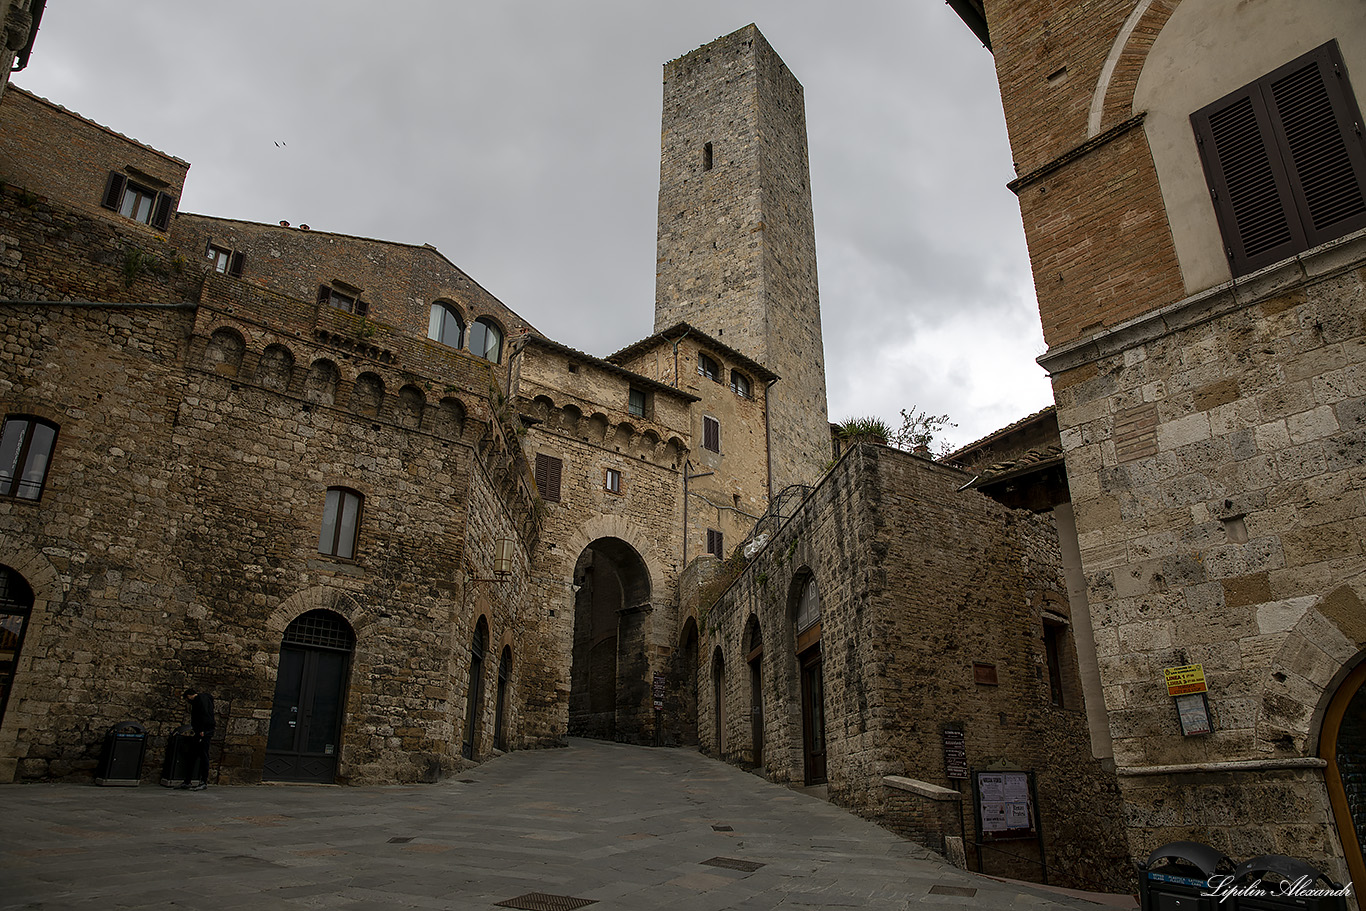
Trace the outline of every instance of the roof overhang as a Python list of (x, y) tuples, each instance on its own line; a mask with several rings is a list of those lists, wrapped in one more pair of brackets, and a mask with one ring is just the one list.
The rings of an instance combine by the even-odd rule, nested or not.
[(984, 11), (983, 0), (945, 0), (948, 4), (959, 16), (982, 42), (985, 47), (990, 51), (991, 45), (986, 17)]

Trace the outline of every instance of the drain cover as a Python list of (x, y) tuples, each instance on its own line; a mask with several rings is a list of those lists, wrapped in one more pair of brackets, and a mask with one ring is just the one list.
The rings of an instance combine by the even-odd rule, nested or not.
[(405, 837), (397, 836), (389, 839), (387, 843), (396, 844), (404, 844), (413, 841), (414, 837)]
[(523, 895), (497, 903), (497, 906), (518, 909), (525, 911), (571, 911), (597, 902), (593, 900), (541, 893), (528, 893)]
[(946, 895), (966, 897), (974, 897), (977, 891), (976, 888), (941, 885), (936, 884), (929, 889), (930, 894)]
[(717, 832), (729, 832), (733, 831), (733, 827), (729, 825), (712, 825), (712, 829)]
[(723, 857), (715, 857), (702, 861), (701, 864), (747, 872), (754, 872), (766, 864), (755, 862), (738, 859)]

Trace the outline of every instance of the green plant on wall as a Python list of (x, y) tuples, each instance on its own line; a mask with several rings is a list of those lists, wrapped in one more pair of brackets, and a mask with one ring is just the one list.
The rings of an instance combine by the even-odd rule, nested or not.
[(140, 278), (148, 274), (164, 275), (164, 270), (156, 256), (135, 248), (125, 251), (122, 269), (125, 287), (130, 288)]

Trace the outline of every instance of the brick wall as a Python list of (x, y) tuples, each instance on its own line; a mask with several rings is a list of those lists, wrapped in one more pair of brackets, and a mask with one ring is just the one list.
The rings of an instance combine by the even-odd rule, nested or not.
[(119, 219), (125, 228), (144, 236), (148, 242), (164, 242), (167, 234), (102, 208), (101, 203), (110, 170), (131, 174), (134, 180), (179, 199), (189, 164), (76, 115), (62, 107), (11, 85), (0, 95), (0, 183), (13, 184), (46, 199), (57, 200), (83, 214)]

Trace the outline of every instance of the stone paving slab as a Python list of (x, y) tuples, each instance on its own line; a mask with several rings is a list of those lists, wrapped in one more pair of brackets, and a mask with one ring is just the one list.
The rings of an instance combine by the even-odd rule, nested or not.
[[(41, 784), (0, 786), (0, 909), (77, 911), (133, 908), (214, 911), (245, 909), (429, 909), (498, 911), (497, 903), (533, 892), (595, 900), (590, 911), (747, 911), (839, 909), (972, 908), (1099, 911), (1092, 902), (953, 869), (941, 857), (822, 801), (776, 785), (690, 751), (573, 740), (567, 749), (511, 753), (464, 773), (469, 782), (360, 788), (277, 785), (178, 791), (151, 785), (128, 788)], [(762, 864), (751, 872), (702, 863), (715, 857)], [(972, 896), (932, 893), (934, 886), (974, 889)]]

